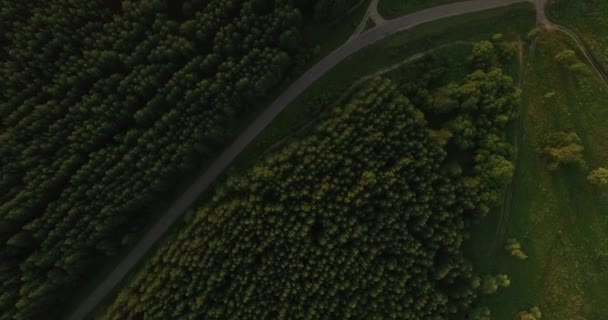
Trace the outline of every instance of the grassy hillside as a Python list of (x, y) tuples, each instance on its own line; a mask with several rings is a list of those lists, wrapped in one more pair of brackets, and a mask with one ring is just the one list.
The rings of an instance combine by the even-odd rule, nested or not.
[[(558, 33), (543, 33), (539, 38), (537, 47), (529, 69), (522, 113), (523, 129), (523, 140), (519, 147), (520, 157), (514, 182), (514, 194), (505, 238), (517, 238), (530, 258), (521, 261), (509, 256), (503, 246), (504, 242), (496, 243), (498, 216), (477, 226), (469, 245), (470, 254), (484, 272), (505, 272), (513, 279), (511, 287), (481, 302), (492, 309), (492, 319), (509, 320), (520, 310), (538, 306), (546, 319), (603, 319), (608, 312), (608, 297), (605, 292), (608, 287), (608, 203), (605, 197), (585, 181), (586, 172), (572, 168), (562, 168), (555, 172), (548, 171), (546, 163), (537, 153), (546, 136), (556, 131), (573, 131), (580, 137), (585, 148), (584, 157), (589, 167), (608, 166), (608, 108), (605, 103), (608, 99), (608, 94), (594, 73), (576, 74), (555, 62), (554, 57), (564, 49), (576, 49), (575, 45)], [(556, 93), (552, 98), (544, 97), (551, 92)]]

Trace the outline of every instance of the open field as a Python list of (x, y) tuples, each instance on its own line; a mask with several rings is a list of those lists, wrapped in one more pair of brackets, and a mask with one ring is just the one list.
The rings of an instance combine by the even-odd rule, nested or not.
[[(476, 227), (468, 246), (469, 254), (482, 272), (508, 274), (512, 281), (511, 287), (479, 301), (492, 309), (492, 319), (504, 320), (511, 319), (519, 310), (539, 306), (545, 319), (604, 319), (608, 311), (608, 297), (605, 292), (608, 287), (608, 201), (585, 181), (586, 173), (572, 168), (563, 168), (551, 173), (538, 153), (541, 141), (549, 134), (556, 131), (574, 131), (582, 139), (585, 149), (584, 156), (589, 167), (607, 166), (608, 162), (608, 109), (605, 104), (608, 94), (595, 74), (574, 74), (554, 61), (554, 57), (564, 49), (577, 49), (570, 39), (556, 32), (540, 34), (535, 55), (532, 59), (523, 98), (523, 142), (519, 147), (520, 158), (514, 184), (514, 191), (506, 238), (517, 238), (530, 258), (521, 261), (507, 255), (501, 244), (494, 244), (498, 216), (494, 215)], [(550, 92), (556, 92), (553, 98), (543, 97)]]
[(378, 11), (382, 16), (386, 18), (390, 18), (414, 12), (423, 9), (439, 5), (446, 4), (459, 1), (460, 0), (379, 0)]

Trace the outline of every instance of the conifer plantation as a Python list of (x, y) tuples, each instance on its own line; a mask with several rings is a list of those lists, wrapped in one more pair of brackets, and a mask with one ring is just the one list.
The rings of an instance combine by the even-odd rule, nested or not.
[[(408, 99), (390, 79), (376, 78), (362, 85), (351, 98), (337, 107), (304, 138), (290, 143), (265, 158), (244, 174), (232, 177), (218, 189), (207, 203), (190, 215), (182, 229), (169, 237), (119, 295), (105, 313), (107, 319), (151, 318), (183, 319), (449, 319), (467, 314), (480, 289), (481, 279), (462, 255), (461, 246), (469, 223), (487, 212), (488, 207), (495, 204), (499, 193), (509, 179), (513, 170), (503, 132), (519, 99), (519, 91), (497, 65), (494, 46), (483, 43), (476, 46), (472, 60), (475, 70), (463, 80), (435, 90), (428, 90), (433, 79), (422, 79), (416, 84), (401, 86), (412, 99)], [(477, 56), (482, 51), (490, 55)]]
[(0, 319), (15, 319), (50, 318), (70, 296), (72, 286), (87, 279), (106, 255), (116, 252), (147, 217), (179, 177), (211, 159), (231, 134), (229, 124), (236, 118), (250, 113), (255, 102), (265, 97), (283, 81), (296, 64), (302, 65), (308, 57), (305, 49), (299, 47), (303, 14), (287, 0), (190, 0), (184, 1), (136, 0), (68, 0), (24, 1), (0, 0), (0, 271)]

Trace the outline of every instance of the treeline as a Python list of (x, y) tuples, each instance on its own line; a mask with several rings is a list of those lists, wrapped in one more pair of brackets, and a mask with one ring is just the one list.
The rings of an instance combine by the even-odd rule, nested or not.
[[(306, 318), (367, 319), (447, 319), (467, 313), (478, 293), (510, 285), (506, 275), (482, 278), (476, 275), (461, 253), (461, 244), (466, 234), (466, 225), (495, 202), (512, 169), (508, 160), (509, 150), (502, 131), (511, 117), (519, 95), (510, 78), (491, 64), (440, 91), (423, 90), (432, 77), (403, 89), (414, 92), (410, 101), (389, 80), (377, 78), (367, 83), (345, 104), (337, 108), (305, 138), (291, 143), (270, 155), (244, 175), (231, 177), (205, 205), (187, 218), (187, 225), (162, 245), (129, 285), (122, 290), (104, 316), (108, 319), (150, 318), (169, 319), (300, 319)], [(462, 161), (462, 153), (474, 155)]]
[(131, 1), (76, 0), (22, 1), (0, 0), (0, 23), (0, 143), (0, 313), (3, 318), (28, 319), (40, 317), (53, 318), (69, 295), (71, 285), (86, 278), (85, 270), (116, 250), (129, 238), (139, 220), (146, 218), (146, 209), (159, 204), (155, 199), (174, 187), (170, 180), (209, 160), (226, 139), (229, 121), (249, 112), (254, 105), (281, 82), (294, 66), (306, 57), (299, 45), (302, 14), (286, 0), (223, 0), (174, 2), (155, 0)]

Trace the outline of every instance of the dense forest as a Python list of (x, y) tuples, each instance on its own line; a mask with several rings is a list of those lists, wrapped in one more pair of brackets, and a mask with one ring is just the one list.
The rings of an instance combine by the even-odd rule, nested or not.
[(70, 0), (24, 1), (0, 0), (0, 271), (0, 319), (14, 319), (49, 318), (60, 308), (60, 300), (67, 300), (73, 284), (87, 277), (86, 270), (94, 270), (99, 261), (123, 246), (166, 192), (174, 187), (176, 178), (209, 161), (228, 140), (231, 121), (250, 113), (255, 104), (270, 93), (300, 66), (309, 60), (308, 49), (302, 48), (300, 31), (303, 21), (314, 15), (315, 2), (292, 3), (287, 0), (188, 0), (184, 1), (136, 0)]
[(497, 65), (501, 50), (489, 41), (476, 44), (470, 61), (474, 71), (461, 81), (433, 90), (427, 90), (441, 70), (428, 70), (416, 84), (399, 86), (387, 79), (376, 78), (362, 85), (348, 101), (339, 105), (303, 139), (291, 142), (265, 158), (246, 173), (232, 177), (218, 189), (205, 205), (187, 216), (187, 223), (163, 244), (110, 306), (105, 315), (109, 319), (148, 318), (179, 319), (348, 319), (447, 319), (467, 314), (478, 293), (491, 293), (511, 283), (505, 274), (496, 277), (476, 275), (471, 264), (462, 256), (461, 247), (468, 224), (488, 211), (511, 176), (513, 168), (509, 161), (510, 149), (504, 138), (504, 130), (519, 99), (519, 91)]

